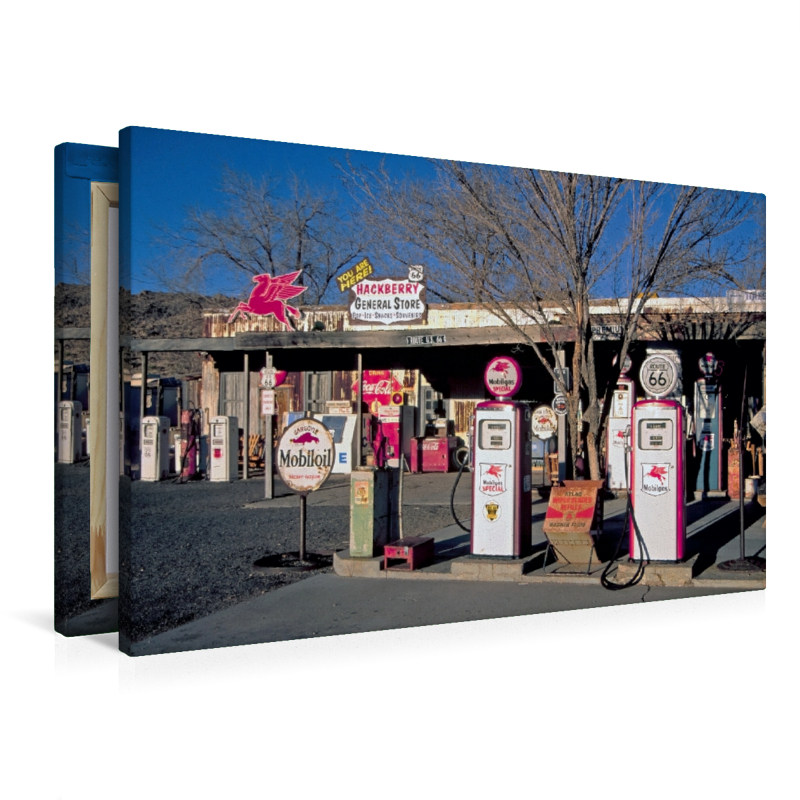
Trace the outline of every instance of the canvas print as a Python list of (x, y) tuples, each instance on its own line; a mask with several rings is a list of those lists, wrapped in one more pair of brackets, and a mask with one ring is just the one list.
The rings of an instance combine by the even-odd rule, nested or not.
[(121, 468), (119, 453), (120, 428), (118, 320), (118, 149), (68, 143), (55, 147), (55, 350), (54, 354), (55, 476), (54, 531), (55, 629), (66, 636), (116, 631), (117, 625), (118, 563), (118, 490)]
[(766, 284), (764, 195), (555, 171), (393, 155), (132, 127), (120, 132), (120, 266), (124, 300), (120, 331), (130, 346), (123, 363), (125, 470), (130, 479), (120, 531), (120, 649), (133, 656), (764, 589), (766, 570)]

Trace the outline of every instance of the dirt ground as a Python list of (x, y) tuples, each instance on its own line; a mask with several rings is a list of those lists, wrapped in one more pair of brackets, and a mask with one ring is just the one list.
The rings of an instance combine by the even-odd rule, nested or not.
[[(299, 499), (292, 497), (276, 478), (275, 496), (282, 499), (267, 507), (247, 508), (247, 504), (264, 499), (263, 477), (228, 484), (203, 482), (180, 484), (172, 482), (150, 483), (138, 481), (131, 483), (130, 500), (132, 513), (130, 542), (120, 539), (120, 596), (129, 598), (131, 604), (120, 603), (120, 626), (134, 642), (322, 572), (333, 572), (330, 565), (311, 572), (285, 572), (267, 575), (254, 568), (254, 562), (265, 557), (299, 550)], [(307, 503), (306, 545), (307, 551), (326, 554), (349, 547), (349, 505), (323, 504)], [(406, 534), (423, 535), (453, 524), (448, 493), (443, 493), (440, 505), (403, 505)], [(455, 507), (462, 520), (470, 515), (469, 505)], [(346, 482), (348, 476), (333, 476), (330, 481)], [(455, 479), (448, 475), (448, 485)]]

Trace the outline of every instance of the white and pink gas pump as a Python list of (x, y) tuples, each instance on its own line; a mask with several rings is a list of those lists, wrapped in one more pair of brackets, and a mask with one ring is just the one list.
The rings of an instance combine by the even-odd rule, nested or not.
[[(238, 480), (239, 429), (237, 416), (214, 416), (210, 421), (210, 457), (209, 482), (230, 482)], [(248, 458), (246, 445), (244, 451), (244, 458)]]
[(81, 403), (77, 401), (60, 401), (58, 405), (58, 436), (57, 459), (58, 463), (75, 463), (81, 460), (82, 444), (82, 431), (81, 427), (82, 407)]
[(490, 361), (485, 373), (485, 385), (497, 399), (476, 404), (473, 434), (473, 470), (471, 537), (471, 554), (477, 556), (507, 557), (520, 558), (531, 552), (531, 414), (528, 405), (510, 400), (521, 386), (521, 370), (514, 358), (498, 357)]
[(168, 417), (160, 416), (146, 416), (141, 419), (141, 456), (140, 479), (144, 481), (156, 482), (167, 478), (169, 474), (169, 433), (170, 421)]
[(606, 449), (606, 486), (611, 491), (629, 491), (630, 458), (628, 436), (630, 425), (632, 404), (635, 400), (635, 383), (627, 374), (631, 366), (631, 360), (627, 355), (615, 388), (607, 426)]
[(634, 561), (643, 558), (648, 561), (680, 561), (684, 559), (686, 534), (684, 439), (684, 409), (678, 401), (663, 399), (674, 390), (678, 377), (672, 361), (658, 354), (645, 359), (640, 372), (641, 385), (650, 398), (633, 404), (631, 419), (631, 509), (629, 552)]

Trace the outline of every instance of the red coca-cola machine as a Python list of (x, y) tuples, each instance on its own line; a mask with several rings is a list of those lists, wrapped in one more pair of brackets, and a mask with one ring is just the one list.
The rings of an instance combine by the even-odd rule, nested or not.
[[(399, 467), (401, 452), (409, 461), (415, 422), (415, 407), (405, 405), (405, 397), (402, 383), (393, 375), (391, 370), (364, 370), (362, 381), (362, 399), (372, 416), (371, 435), (371, 442), (375, 455), (375, 466), (380, 467)], [(354, 393), (358, 387), (354, 385)]]

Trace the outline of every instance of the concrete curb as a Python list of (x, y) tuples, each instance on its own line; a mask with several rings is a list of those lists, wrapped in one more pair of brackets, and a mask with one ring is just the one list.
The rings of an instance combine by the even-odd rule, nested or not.
[[(590, 574), (561, 573), (557, 572), (544, 573), (542, 569), (543, 553), (539, 552), (520, 560), (481, 558), (463, 556), (447, 561), (443, 561), (415, 571), (383, 570), (383, 557), (365, 558), (353, 558), (344, 550), (333, 554), (334, 573), (342, 577), (363, 578), (381, 578), (403, 580), (441, 580), (514, 582), (521, 584), (567, 584), (598, 585), (605, 564), (596, 564)], [(713, 567), (698, 578), (693, 576), (698, 556), (681, 563), (653, 562), (647, 563), (639, 585), (654, 587), (683, 587), (741, 589), (766, 589), (766, 577), (764, 573), (734, 576), (720, 572)], [(613, 577), (614, 583), (623, 583), (632, 578), (638, 567), (637, 562), (620, 562)]]

